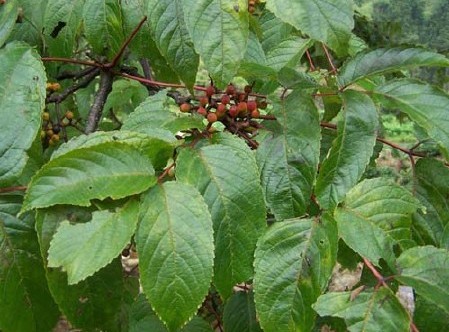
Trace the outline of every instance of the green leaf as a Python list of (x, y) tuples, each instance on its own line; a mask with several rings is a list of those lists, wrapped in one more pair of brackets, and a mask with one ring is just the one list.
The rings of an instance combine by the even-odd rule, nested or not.
[(217, 86), (222, 87), (229, 83), (235, 75), (244, 56), (249, 32), (248, 23), (247, 0), (226, 1), (216, 0), (182, 0), (184, 7), (185, 21), (196, 51), (201, 57), (204, 62), (205, 67), (215, 82)]
[(414, 221), (413, 226), (417, 231), (419, 237), (426, 239), (427, 244), (431, 244), (437, 246), (445, 247), (444, 235), (447, 231), (449, 223), (449, 203), (447, 199), (449, 196), (449, 171), (447, 167), (439, 161), (432, 159), (423, 159), (417, 161), (415, 169), (415, 184), (416, 196), (425, 207), (425, 212), (417, 212), (414, 216)]
[(313, 44), (311, 39), (305, 39), (298, 37), (291, 37), (285, 40), (284, 40), (279, 43), (275, 47), (271, 49), (267, 52), (266, 57), (267, 65), (277, 71), (281, 70), (283, 68), (289, 64), (295, 66), (302, 56), (307, 49)]
[(348, 246), (377, 265), (380, 258), (384, 259), (390, 267), (394, 267), (394, 258), (393, 246), (397, 241), (410, 238), (411, 215), (415, 212), (420, 205), (418, 200), (407, 190), (383, 178), (377, 178), (363, 181), (353, 188), (347, 195), (343, 204), (335, 210), (335, 218), (337, 222), (339, 234)]
[(92, 147), (76, 149), (52, 160), (41, 168), (29, 184), (22, 211), (50, 206), (58, 204), (67, 204), (89, 206), (92, 199), (103, 199), (109, 197), (116, 199), (140, 193), (156, 183), (153, 167), (147, 157), (143, 156), (136, 148), (120, 142), (107, 142)]
[(106, 102), (104, 106), (104, 114), (112, 108), (116, 114), (122, 111), (125, 112), (131, 112), (142, 102), (148, 97), (148, 91), (140, 82), (122, 79), (114, 81), (112, 90), (108, 96)]
[(84, 27), (85, 37), (92, 47), (95, 53), (108, 56), (109, 60), (119, 51), (120, 47), (124, 40), (123, 24), (119, 1), (117, 0), (90, 0), (85, 2), (82, 15), (84, 22)]
[(277, 79), (281, 85), (285, 88), (290, 89), (304, 89), (317, 88), (320, 86), (313, 77), (306, 73), (295, 69), (294, 68), (284, 67), (278, 73)]
[(347, 52), (348, 44), (354, 24), (352, 2), (344, 0), (267, 0), (266, 3), (268, 10), (272, 11), (279, 19), (292, 25), (314, 39), (325, 43), (339, 55), (343, 55)]
[(92, 220), (86, 223), (72, 225), (67, 221), (62, 222), (54, 236), (48, 252), (48, 267), (62, 267), (67, 272), (69, 285), (77, 283), (92, 275), (100, 269), (112, 262), (129, 242), (136, 228), (138, 217), (138, 205), (136, 200), (131, 199), (121, 208), (114, 212), (107, 211), (107, 210), (94, 212), (92, 216)]
[[(119, 259), (115, 259), (112, 263), (105, 267), (89, 278), (74, 285), (68, 285), (67, 274), (59, 269), (47, 268), (46, 273), (48, 284), (52, 295), (62, 312), (74, 327), (88, 331), (100, 330), (114, 332), (124, 331), (120, 326), (126, 311), (126, 306), (130, 304), (132, 300), (131, 296), (135, 296), (138, 290), (138, 284), (132, 285), (135, 294), (130, 294), (129, 285), (133, 278), (123, 275), (123, 270)], [(46, 209), (41, 209), (37, 211), (36, 226), (42, 256), (46, 260), (50, 242), (62, 222), (68, 219), (72, 222), (77, 223), (87, 222), (92, 218), (91, 213), (85, 208), (75, 206), (61, 205)], [(96, 256), (93, 251), (90, 256)]]
[(2, 47), (5, 42), (8, 38), (13, 28), (17, 18), (18, 11), (17, 0), (11, 0), (4, 3), (0, 6), (0, 47)]
[(255, 257), (255, 268), (254, 287), (256, 308), (262, 329), (267, 332), (276, 331), (309, 331), (314, 325), (314, 313), (311, 306), (326, 288), (336, 261), (338, 238), (334, 220), (326, 215), (320, 221), (308, 219), (295, 219), (272, 225), (267, 232), (258, 242)]
[(167, 91), (163, 90), (155, 95), (149, 97), (136, 108), (123, 123), (122, 130), (126, 130), (139, 132), (151, 135), (156, 131), (163, 129), (168, 130), (174, 134), (181, 130), (184, 130), (192, 128), (200, 128), (204, 127), (202, 120), (205, 118), (188, 114), (181, 114), (173, 112), (174, 107), (179, 108), (174, 102), (173, 99), (167, 96)]
[(261, 180), (267, 205), (278, 220), (295, 217), (303, 215), (309, 204), (312, 188), (315, 178), (319, 160), (320, 132), (319, 115), (311, 97), (300, 91), (294, 90), (287, 98), (273, 102), (273, 114), (278, 118), (272, 129), (267, 122), (267, 128), (274, 133), (274, 137), (263, 142), (257, 151), (257, 161), (261, 176)]
[(55, 57), (71, 57), (76, 45), (76, 40), (82, 21), (82, 13), (85, 0), (79, 1), (53, 0), (48, 2), (48, 4), (45, 10), (44, 23), (44, 35), (49, 54)]
[(194, 44), (187, 30), (186, 24), (184, 20), (184, 16), (182, 0), (148, 0), (148, 18), (154, 40), (161, 53), (167, 60), (170, 65), (189, 89), (193, 88), (199, 63), (199, 56), (196, 54), (193, 46)]
[(438, 307), (432, 303), (419, 296), (417, 296), (415, 301), (414, 322), (417, 328), (421, 331), (434, 332), (449, 331), (449, 314)]
[(59, 316), (59, 311), (51, 296), (46, 282), (44, 268), (34, 227), (34, 221), (29, 215), (21, 219), (14, 217), (20, 209), (22, 197), (14, 194), (2, 194), (0, 198), (0, 294), (0, 330), (5, 331), (50, 331), (54, 326)]
[[(130, 310), (129, 327), (129, 332), (139, 332), (143, 331), (160, 332), (166, 332), (168, 331), (164, 324), (157, 316), (146, 299), (144, 294), (139, 294), (139, 295), (133, 304)], [(195, 315), (192, 320), (186, 324), (183, 328), (177, 331), (184, 332), (211, 332), (212, 330), (209, 324), (203, 319)]]
[(123, 130), (118, 131), (111, 131), (107, 132), (99, 131), (93, 133), (89, 135), (84, 135), (78, 136), (63, 144), (53, 153), (51, 158), (52, 160), (76, 149), (92, 147), (107, 142), (119, 142), (127, 144), (137, 149), (146, 156), (148, 156), (155, 168), (158, 169), (165, 167), (167, 161), (172, 155), (177, 142), (174, 136), (168, 130), (159, 130), (151, 132), (151, 134), (143, 134), (138, 132), (134, 132)]
[[(43, 47), (43, 42), (44, 38), (42, 33), (44, 25), (44, 17), (47, 4), (49, 0), (12, 0), (17, 2), (18, 7), (23, 11), (19, 12), (21, 19), (21, 23), (15, 24), (12, 32), (9, 37), (8, 41), (21, 41), (25, 42), (31, 46), (36, 47), (41, 51)], [(8, 0), (4, 1), (8, 3)]]
[(136, 237), (137, 248), (139, 255), (139, 268), (142, 287), (154, 310), (171, 331), (178, 329), (188, 322), (198, 309), (208, 291), (212, 277), (214, 252), (212, 222), (210, 214), (204, 201), (196, 189), (188, 185), (175, 182), (168, 182), (152, 188), (142, 198), (140, 221)]
[(262, 32), (262, 36), (260, 41), (265, 52), (267, 52), (278, 45), (280, 41), (287, 39), (294, 28), (291, 25), (284, 23), (281, 19), (277, 18), (274, 14), (268, 11), (264, 11), (262, 15), (259, 20)]
[(398, 108), (405, 113), (415, 122), (426, 131), (427, 134), (439, 144), (445, 158), (449, 161), (449, 95), (443, 91), (435, 87), (417, 81), (406, 79), (402, 79), (389, 82), (375, 89), (376, 97), (386, 106), (392, 108)]
[(13, 42), (0, 49), (0, 56), (2, 63), (0, 70), (0, 79), (2, 83), (0, 87), (0, 117), (3, 124), (2, 135), (0, 142), (0, 186), (6, 186), (12, 184), (18, 177), (25, 166), (28, 158), (26, 151), (30, 148), (40, 128), (41, 114), (45, 104), (46, 90), (46, 77), (44, 68), (38, 57), (37, 52), (23, 43)]
[(397, 268), (399, 272), (395, 277), (398, 281), (413, 288), (415, 292), (427, 300), (433, 303), (449, 314), (449, 270), (447, 264), (449, 260), (449, 251), (446, 249), (439, 249), (432, 246), (424, 246), (422, 247), (414, 247), (403, 252), (397, 260)]
[(365, 170), (371, 158), (376, 140), (378, 125), (378, 116), (375, 106), (369, 97), (359, 92), (350, 90), (343, 92), (342, 97), (344, 105), (342, 117), (337, 126), (338, 130), (337, 137), (334, 141), (327, 157), (322, 163), (316, 185), (315, 194), (321, 206), (326, 209), (331, 209), (344, 199), (345, 194), (359, 181)]
[(262, 332), (256, 317), (256, 314), (254, 300), (254, 296), (252, 291), (247, 292), (239, 291), (232, 295), (232, 296), (227, 302), (224, 309), (223, 318), (223, 327), (228, 332)]
[(227, 146), (218, 144), (204, 147), (198, 150), (190, 149), (182, 149), (177, 158), (176, 171), (176, 177), (179, 181), (193, 185), (200, 191), (209, 207), (213, 221), (216, 251), (215, 258), (214, 284), (222, 297), (227, 298), (231, 295), (233, 285), (249, 280), (253, 274), (253, 255), (258, 237), (262, 234), (266, 227), (265, 216), (265, 206), (257, 168), (254, 158), (247, 147)]
[(410, 317), (398, 299), (389, 288), (382, 287), (375, 291), (364, 291), (359, 294), (352, 300), (351, 292), (335, 292), (325, 294), (319, 297), (317, 302), (312, 306), (320, 316), (329, 316), (340, 317), (344, 319), (347, 325), (348, 331), (362, 331), (367, 332), (390, 331), (397, 331), (410, 332)]
[(440, 54), (423, 49), (417, 48), (381, 48), (360, 53), (353, 58), (349, 59), (341, 68), (338, 75), (338, 82), (341, 87), (347, 86), (361, 79), (371, 76), (383, 74), (393, 71), (415, 68), (421, 66), (449, 66), (449, 59)]

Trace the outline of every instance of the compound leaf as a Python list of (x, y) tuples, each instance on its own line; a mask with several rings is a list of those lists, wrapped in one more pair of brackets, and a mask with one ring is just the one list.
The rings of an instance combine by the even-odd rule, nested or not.
[(22, 211), (50, 206), (58, 204), (70, 204), (84, 206), (89, 206), (92, 199), (103, 199), (109, 197), (116, 199), (140, 193), (156, 183), (155, 172), (148, 158), (140, 153), (137, 149), (127, 144), (119, 142), (106, 142), (95, 146), (73, 150), (59, 157), (52, 160), (42, 167), (29, 184)]
[(214, 251), (212, 221), (207, 206), (198, 191), (190, 185), (174, 182), (167, 182), (151, 189), (144, 195), (140, 210), (140, 222), (136, 237), (137, 248), (139, 255), (140, 280), (145, 294), (154, 310), (171, 331), (178, 329), (187, 323), (198, 309), (208, 291), (212, 276)]

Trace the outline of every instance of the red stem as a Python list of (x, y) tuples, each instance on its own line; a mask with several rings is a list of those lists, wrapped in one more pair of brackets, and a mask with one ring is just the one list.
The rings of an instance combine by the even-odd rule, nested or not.
[(315, 67), (309, 51), (310, 50), (306, 50), (306, 52), (305, 52), (309, 62), (310, 67), (310, 71), (315, 71), (316, 69), (316, 67)]
[(325, 44), (323, 43), (322, 42), (322, 46), (325, 53), (328, 61), (329, 62), (331, 69), (332, 67), (331, 73), (336, 73), (337, 71), (337, 70), (333, 63), (332, 58)]
[(23, 191), (27, 190), (27, 187), (25, 186), (12, 186), (14, 187), (10, 187), (0, 188), (0, 193), (5, 193), (17, 191)]
[(389, 287), (388, 286), (385, 281), (385, 278), (378, 272), (374, 266), (369, 260), (364, 257), (363, 256), (363, 260), (365, 264), (370, 270), (376, 279), (378, 280), (378, 284), (380, 284), (385, 287)]
[(102, 64), (90, 61), (86, 61), (75, 59), (66, 58), (56, 57), (42, 57), (41, 60), (45, 62), (62, 62), (76, 64), (84, 65), (88, 66), (92, 66), (101, 68), (105, 67)]
[(147, 15), (146, 17), (145, 15), (127, 39), (122, 45), (120, 49), (111, 62), (105, 65), (106, 68), (110, 68), (115, 67), (118, 62), (120, 58), (123, 54), (126, 48), (136, 35), (141, 28), (144, 23), (147, 19)]

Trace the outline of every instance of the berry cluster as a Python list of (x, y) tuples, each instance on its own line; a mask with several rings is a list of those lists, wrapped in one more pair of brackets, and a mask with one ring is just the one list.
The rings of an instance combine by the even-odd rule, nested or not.
[(62, 127), (65, 127), (71, 125), (74, 118), (73, 112), (67, 111), (61, 121), (56, 123), (51, 120), (50, 114), (47, 110), (42, 113), (42, 117), (41, 138), (44, 143), (52, 146), (57, 144), (60, 140), (60, 134)]
[(249, 0), (248, 3), (248, 11), (250, 14), (254, 14), (256, 11), (256, 6), (259, 2), (259, 0)]
[(247, 137), (248, 132), (252, 137), (257, 133), (257, 129), (261, 126), (255, 119), (259, 119), (261, 115), (259, 109), (264, 109), (267, 105), (265, 100), (257, 100), (251, 96), (252, 87), (248, 85), (244, 87), (243, 91), (239, 92), (234, 85), (229, 84), (224, 91), (218, 91), (214, 85), (207, 86), (205, 90), (205, 96), (201, 96), (197, 98), (197, 104), (193, 105), (187, 102), (180, 103), (180, 112), (194, 112), (206, 118), (209, 124), (209, 128), (215, 122), (220, 121), (225, 127), (229, 131), (240, 136)]

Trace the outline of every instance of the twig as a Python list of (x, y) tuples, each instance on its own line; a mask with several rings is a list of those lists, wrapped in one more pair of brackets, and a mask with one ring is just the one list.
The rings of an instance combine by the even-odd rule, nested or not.
[[(428, 155), (422, 152), (416, 152), (411, 149), (406, 148), (380, 137), (375, 138), (377, 141), (387, 145), (408, 155), (409, 157), (413, 156), (425, 158)], [(321, 122), (320, 125), (321, 127), (333, 129), (337, 130), (337, 126), (334, 124), (325, 122)], [(444, 165), (449, 167), (449, 163), (444, 161)]]
[(121, 46), (120, 50), (118, 52), (110, 63), (105, 64), (104, 68), (111, 68), (115, 67), (118, 62), (123, 54), (126, 48), (138, 32), (144, 23), (147, 19), (147, 16), (144, 16), (143, 18)]
[(27, 187), (25, 186), (12, 186), (14, 187), (10, 187), (0, 188), (0, 193), (5, 193), (17, 191), (23, 191), (27, 190)]
[(331, 73), (337, 73), (337, 70), (333, 63), (332, 57), (331, 56), (325, 44), (323, 43), (322, 42), (322, 46), (325, 53), (328, 61), (332, 70), (331, 69)]
[(388, 288), (388, 286), (385, 281), (385, 278), (378, 272), (374, 266), (369, 260), (364, 257), (363, 258), (364, 263), (372, 273), (375, 278), (377, 279), (378, 283), (378, 285), (381, 285)]
[(145, 78), (150, 80), (154, 79), (152, 77), (151, 68), (148, 59), (144, 58), (142, 59), (140, 59), (139, 64), (140, 62), (144, 75)]
[(310, 71), (315, 71), (316, 69), (316, 68), (311, 57), (309, 50), (306, 50), (305, 52), (309, 62), (310, 67)]
[(64, 71), (57, 75), (56, 78), (58, 80), (73, 79), (77, 80), (82, 77), (87, 75), (91, 72), (97, 69), (97, 67), (94, 67), (90, 66), (80, 71), (75, 72), (73, 71)]
[(100, 69), (98, 68), (92, 68), (95, 69), (86, 74), (84, 78), (77, 83), (69, 87), (61, 93), (59, 94), (53, 94), (47, 98), (46, 102), (49, 103), (55, 102), (56, 103), (60, 103), (66, 99), (69, 96), (79, 89), (83, 88), (88, 86), (91, 81), (100, 73)]
[(175, 166), (175, 162), (172, 163), (172, 164), (165, 168), (163, 172), (161, 173), (157, 179), (158, 182), (160, 183), (162, 181), (165, 176), (167, 176), (171, 169)]
[(108, 71), (102, 71), (100, 74), (100, 85), (89, 113), (85, 129), (85, 134), (90, 134), (96, 130), (101, 119), (103, 108), (107, 98), (112, 89), (113, 80), (114, 76), (112, 72)]
[(42, 57), (41, 60), (45, 62), (61, 62), (75, 64), (90, 66), (101, 68), (105, 65), (95, 62), (91, 61), (87, 61), (75, 59), (66, 58), (56, 57)]

